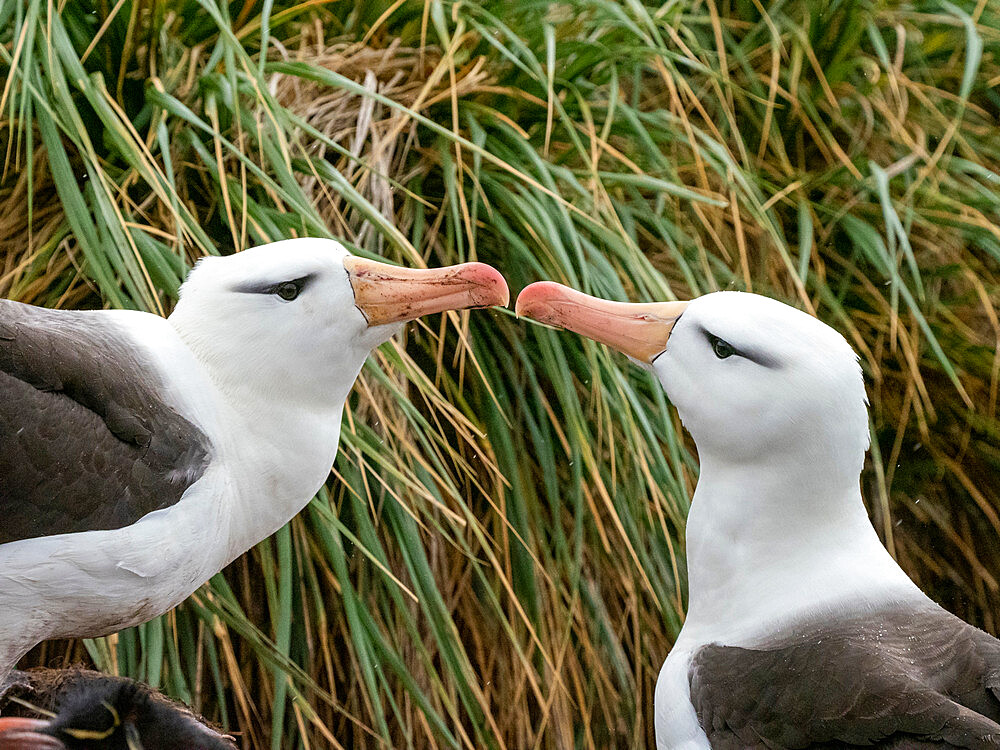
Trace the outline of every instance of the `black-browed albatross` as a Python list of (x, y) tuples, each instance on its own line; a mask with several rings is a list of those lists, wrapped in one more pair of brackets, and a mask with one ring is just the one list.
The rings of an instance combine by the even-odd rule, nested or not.
[(333, 240), (296, 238), (198, 262), (181, 289), (179, 301), (168, 319), (133, 311), (52, 311), (0, 299), (0, 688), (18, 659), (39, 641), (49, 638), (99, 636), (145, 621), (172, 608), (239, 555), (289, 521), (326, 481), (336, 454), (344, 402), (368, 354), (409, 320), (433, 312), (508, 303), (507, 286), (497, 270), (478, 262), (437, 269), (404, 269), (353, 256)]
[(940, 608), (920, 591), (882, 546), (862, 504), (859, 477), (869, 440), (865, 390), (856, 355), (841, 335), (812, 316), (766, 297), (738, 292), (715, 292), (688, 302), (636, 304), (603, 301), (549, 281), (526, 286), (516, 301), (517, 314), (579, 333), (616, 348), (655, 373), (696, 444), (701, 469), (686, 526), (690, 605), (681, 631), (660, 673), (653, 703), (658, 750), (829, 748), (883, 748), (924, 750), (1000, 748), (1000, 642)]

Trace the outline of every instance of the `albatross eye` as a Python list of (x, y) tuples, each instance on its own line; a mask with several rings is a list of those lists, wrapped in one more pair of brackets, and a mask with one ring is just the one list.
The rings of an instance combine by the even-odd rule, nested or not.
[(720, 359), (725, 359), (734, 355), (736, 352), (735, 348), (727, 342), (717, 337), (713, 337), (712, 345), (715, 355)]
[(285, 282), (275, 288), (274, 293), (284, 300), (289, 301), (295, 300), (300, 291), (299, 285), (294, 282)]

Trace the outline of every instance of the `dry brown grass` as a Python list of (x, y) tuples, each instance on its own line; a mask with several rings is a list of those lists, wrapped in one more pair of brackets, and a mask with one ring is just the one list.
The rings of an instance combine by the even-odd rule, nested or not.
[[(333, 233), (365, 251), (409, 263), (440, 264), (477, 257), (504, 270), (513, 291), (538, 278), (554, 278), (606, 297), (660, 299), (726, 288), (753, 289), (810, 309), (850, 337), (867, 372), (876, 450), (862, 480), (877, 529), (907, 571), (949, 609), (995, 633), (1000, 625), (1000, 424), (998, 420), (1000, 269), (999, 20), (985, 2), (966, 3), (959, 14), (845, 3), (821, 20), (804, 0), (766, 14), (740, 3), (647, 8), (607, 2), (511, 7), (409, 3), (350, 11), (346, 4), (276, 5), (266, 70), (260, 72), (260, 11), (214, 21), (204, 9), (154, 24), (146, 9), (112, 23), (87, 60), (127, 118), (93, 117), (85, 134), (56, 111), (66, 157), (77, 173), (103, 171), (109, 201), (81, 191), (87, 215), (75, 215), (55, 185), (39, 125), (6, 119), (0, 134), (13, 142), (0, 192), (0, 293), (36, 303), (73, 306), (122, 301), (145, 308), (171, 305), (170, 267), (205, 252), (301, 234)], [(336, 477), (325, 494), (278, 536), (240, 560), (173, 615), (89, 648), (103, 667), (154, 680), (245, 734), (245, 746), (591, 748), (652, 746), (652, 688), (684, 610), (683, 521), (698, 469), (692, 449), (656, 385), (600, 348), (490, 312), (449, 317), (412, 328), (365, 370), (350, 404)], [(111, 280), (97, 278), (83, 231), (116, 241), (110, 202), (129, 226), (150, 285), (115, 244)], [(56, 96), (42, 82), (55, 76), (37, 53), (26, 69), (38, 96), (13, 87), (10, 102)], [(74, 644), (42, 646), (35, 661), (82, 653)], [(26, 211), (28, 159), (33, 165), (31, 231)], [(9, 64), (19, 35), (0, 36)]]

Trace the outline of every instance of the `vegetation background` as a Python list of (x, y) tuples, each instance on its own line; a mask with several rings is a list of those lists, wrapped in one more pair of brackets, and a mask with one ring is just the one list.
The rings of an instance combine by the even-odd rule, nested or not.
[[(291, 236), (337, 236), (357, 251), (416, 266), (480, 259), (501, 268), (515, 293), (532, 280), (554, 279), (608, 298), (659, 301), (733, 288), (765, 293), (810, 311), (845, 333), (861, 355), (871, 399), (872, 452), (862, 481), (876, 528), (905, 569), (946, 608), (996, 634), (1000, 628), (1000, 353), (1000, 5), (984, 0), (885, 2), (850, 0), (537, 1), (347, 0), (0, 0), (0, 295), (53, 307), (131, 307), (167, 314), (194, 259)], [(53, 664), (82, 659), (157, 685), (235, 731), (245, 748), (651, 748), (653, 685), (684, 612), (684, 518), (697, 474), (696, 456), (658, 386), (621, 357), (578, 337), (517, 321), (508, 310), (430, 318), (372, 356), (350, 400), (339, 457), (327, 489), (291, 524), (217, 576), (174, 613), (104, 640), (43, 644), (25, 662)]]

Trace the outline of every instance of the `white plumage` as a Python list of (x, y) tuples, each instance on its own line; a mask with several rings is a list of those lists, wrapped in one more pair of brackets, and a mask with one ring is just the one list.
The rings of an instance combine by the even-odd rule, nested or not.
[[(17, 511), (21, 530), (0, 547), (0, 681), (29, 648), (46, 638), (102, 635), (149, 619), (175, 606), (221, 568), (292, 518), (325, 482), (336, 454), (344, 402), (368, 354), (409, 320), (432, 311), (507, 303), (506, 286), (497, 271), (480, 263), (423, 271), (397, 268), (350, 256), (338, 242), (303, 238), (251, 249), (233, 256), (201, 260), (182, 288), (179, 302), (168, 320), (140, 312), (61, 313), (7, 303), (0, 310), (0, 384), (34, 400), (7, 398), (0, 410), (0, 467), (9, 467), (0, 480), (0, 505), (11, 519)], [(107, 455), (88, 455), (87, 461), (130, 492), (107, 499), (135, 515), (124, 526), (104, 521), (97, 531), (72, 514), (84, 499), (68, 493), (39, 497), (34, 489), (60, 470), (72, 479), (75, 450), (82, 456), (99, 437), (109, 448)], [(150, 475), (143, 462), (159, 435), (142, 410), (151, 404), (183, 427), (169, 445), (185, 462)], [(94, 435), (37, 431), (42, 414), (63, 410), (84, 422)], [(159, 500), (156, 481), (166, 488), (190, 475), (193, 480), (173, 503), (148, 511)], [(116, 383), (132, 387), (141, 380), (140, 398), (119, 404)], [(144, 505), (133, 498), (142, 492), (152, 498)], [(99, 492), (102, 476), (89, 486)], [(99, 507), (88, 518), (104, 517)]]
[(687, 303), (627, 304), (596, 299), (548, 281), (528, 286), (517, 299), (518, 314), (575, 331), (615, 347), (655, 374), (696, 443), (701, 471), (686, 524), (689, 606), (682, 629), (659, 674), (653, 706), (658, 749), (825, 747), (1000, 747), (1000, 642), (941, 610), (916, 587), (883, 547), (863, 506), (859, 478), (869, 441), (866, 395), (857, 356), (841, 335), (812, 316), (765, 297), (737, 292), (711, 293)]

